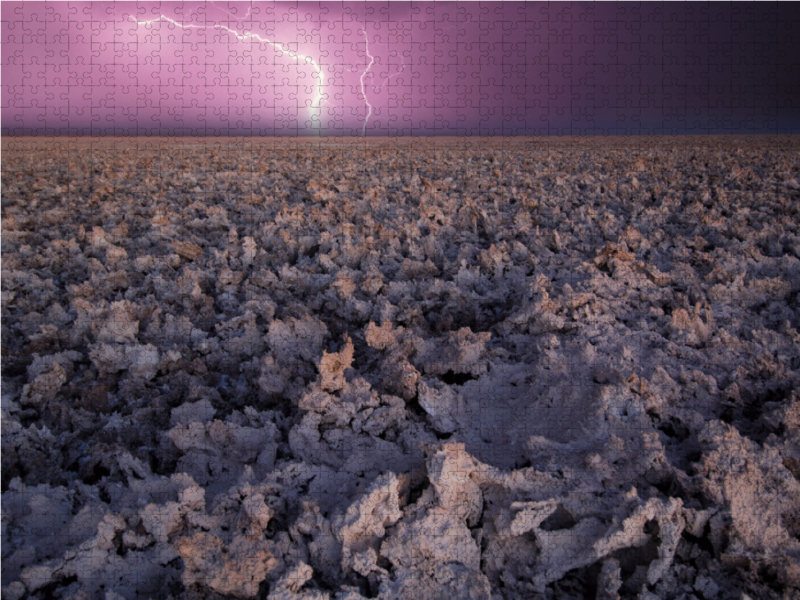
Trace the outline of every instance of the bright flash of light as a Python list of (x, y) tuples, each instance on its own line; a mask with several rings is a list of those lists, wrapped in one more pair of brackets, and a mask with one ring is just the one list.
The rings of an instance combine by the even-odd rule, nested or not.
[[(183, 29), (216, 29), (225, 31), (235, 36), (238, 41), (246, 42), (249, 39), (253, 39), (259, 42), (270, 45), (282, 54), (291, 58), (303, 61), (312, 66), (316, 72), (318, 77), (318, 82), (316, 88), (316, 93), (313, 99), (311, 108), (320, 110), (323, 97), (324, 78), (322, 70), (318, 63), (308, 56), (292, 52), (278, 43), (262, 37), (254, 33), (240, 33), (224, 25), (219, 24), (207, 25), (182, 24), (164, 15), (160, 15), (158, 18), (144, 21), (138, 21), (132, 16), (128, 17), (139, 25), (150, 25), (157, 22), (165, 21)], [(319, 121), (316, 121), (314, 126), (319, 127)], [(362, 78), (362, 90), (363, 88), (363, 76)]]

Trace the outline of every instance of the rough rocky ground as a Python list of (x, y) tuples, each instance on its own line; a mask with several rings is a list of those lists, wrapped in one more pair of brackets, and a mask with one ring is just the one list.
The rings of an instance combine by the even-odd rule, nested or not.
[(652, 598), (719, 599), (800, 597), (800, 399), (800, 139), (783, 137), (328, 141), (3, 138), (2, 180), (2, 592), (4, 599), (383, 599)]

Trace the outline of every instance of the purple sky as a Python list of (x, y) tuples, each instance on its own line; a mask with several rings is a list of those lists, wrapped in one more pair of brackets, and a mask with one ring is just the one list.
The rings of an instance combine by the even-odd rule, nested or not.
[(534, 135), (800, 132), (800, 5), (796, 3), (532, 3), (381, 2), (367, 3), (83, 2), (2, 2), (2, 134), (231, 135)]

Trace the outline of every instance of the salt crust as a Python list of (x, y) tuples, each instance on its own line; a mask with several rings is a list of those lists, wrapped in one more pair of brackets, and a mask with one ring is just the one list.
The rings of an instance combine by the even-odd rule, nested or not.
[[(526, 141), (470, 143), (458, 141), (321, 150), (312, 144), (255, 149), (253, 142), (223, 147), (98, 145), (70, 153), (70, 192), (57, 192), (51, 183), (70, 152), (63, 146), (9, 148), (3, 139), (3, 598), (85, 598), (266, 597), (273, 599), (443, 598), (557, 598), (592, 593), (597, 597), (778, 598), (800, 593), (800, 399), (798, 395), (800, 258), (796, 142), (727, 138), (626, 146)], [(89, 165), (128, 164), (128, 178), (106, 170), (89, 178)], [(155, 155), (161, 162), (161, 180), (135, 165)]]

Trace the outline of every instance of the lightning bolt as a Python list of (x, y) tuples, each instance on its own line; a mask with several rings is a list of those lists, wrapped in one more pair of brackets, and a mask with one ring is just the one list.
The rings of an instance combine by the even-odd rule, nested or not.
[(392, 74), (385, 78), (383, 82), (376, 86), (374, 86), (377, 90), (381, 90), (383, 86), (384, 85), (389, 82), (390, 79), (399, 75), (403, 73), (406, 65), (404, 62), (401, 66), (400, 70), (393, 74)]
[(240, 17), (224, 9), (216, 4), (217, 3), (212, 1), (211, 4), (235, 19), (235, 20), (240, 21), (246, 19), (250, 14), (251, 8), (252, 10), (252, 5), (248, 7), (246, 14), (244, 16)]
[(362, 129), (362, 137), (365, 137), (365, 130), (372, 112), (372, 107), (367, 97), (364, 78), (374, 63), (374, 57), (369, 52), (368, 36), (367, 35), (365, 29), (362, 28), (363, 35), (364, 33), (366, 48), (365, 47), (366, 55), (370, 58), (370, 62), (362, 74), (360, 79), (361, 83), (361, 89), (365, 103), (368, 108), (368, 110)]
[[(318, 81), (316, 94), (313, 98), (311, 108), (319, 110), (323, 96), (324, 76), (321, 68), (318, 63), (308, 56), (291, 52), (280, 44), (264, 38), (254, 33), (240, 33), (224, 25), (219, 24), (207, 25), (182, 24), (164, 15), (160, 15), (158, 18), (145, 21), (138, 21), (132, 16), (128, 17), (138, 25), (150, 25), (154, 23), (165, 21), (183, 29), (216, 29), (225, 31), (235, 36), (237, 40), (243, 42), (249, 39), (254, 39), (261, 43), (270, 45), (282, 54), (291, 58), (303, 61), (312, 66), (316, 72), (318, 77)], [(319, 127), (320, 123), (312, 118), (315, 127)], [(363, 89), (363, 75), (362, 77), (362, 91)]]
[[(362, 94), (363, 94), (365, 103), (368, 109), (362, 128), (362, 137), (364, 137), (366, 128), (373, 108), (368, 99), (366, 91), (365, 77), (375, 62), (375, 57), (370, 54), (369, 49), (369, 41), (365, 29), (362, 28), (361, 31), (364, 35), (365, 39), (365, 51), (370, 60), (360, 77)], [(401, 74), (405, 68), (406, 64), (405, 61), (397, 72), (386, 77), (382, 82), (377, 85), (373, 84), (372, 87), (378, 94), (383, 86), (393, 78)], [(358, 70), (354, 68), (349, 71), (353, 72)]]

